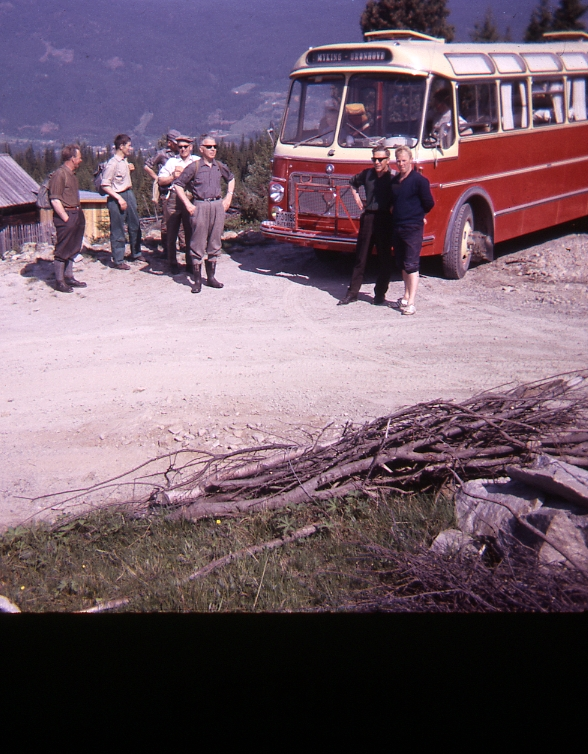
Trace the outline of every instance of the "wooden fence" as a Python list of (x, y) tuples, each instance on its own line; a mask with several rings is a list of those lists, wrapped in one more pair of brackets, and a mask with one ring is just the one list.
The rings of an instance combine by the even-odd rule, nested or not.
[(0, 231), (0, 256), (4, 256), (7, 251), (19, 249), (24, 243), (53, 243), (53, 239), (54, 227), (52, 223), (37, 223), (33, 224), (8, 226)]

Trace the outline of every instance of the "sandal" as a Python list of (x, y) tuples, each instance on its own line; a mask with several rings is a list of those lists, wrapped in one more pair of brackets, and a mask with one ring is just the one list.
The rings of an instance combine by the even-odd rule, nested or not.
[(400, 298), (396, 301), (391, 303), (391, 307), (397, 310), (401, 310), (405, 308), (408, 304), (407, 300), (403, 298)]
[(401, 309), (401, 314), (404, 315), (414, 315), (416, 312), (416, 308), (414, 304), (410, 305), (407, 305)]

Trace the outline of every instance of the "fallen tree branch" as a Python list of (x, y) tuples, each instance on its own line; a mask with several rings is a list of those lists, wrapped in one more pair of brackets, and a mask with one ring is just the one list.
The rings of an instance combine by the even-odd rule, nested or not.
[(291, 535), (287, 537), (276, 539), (231, 553), (210, 563), (183, 580), (183, 583), (205, 577), (213, 571), (243, 557), (249, 556), (253, 556), (262, 551), (275, 549), (303, 538), (308, 537), (317, 532), (321, 528), (320, 524), (313, 524), (302, 528), (296, 531)]

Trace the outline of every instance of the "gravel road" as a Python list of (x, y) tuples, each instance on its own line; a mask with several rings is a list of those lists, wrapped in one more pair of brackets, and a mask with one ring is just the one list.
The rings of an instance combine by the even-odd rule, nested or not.
[[(51, 255), (37, 251), (0, 262), (1, 358), (0, 529), (39, 516), (55, 516), (50, 499), (32, 500), (38, 495), (87, 486), (129, 469), (154, 456), (181, 447), (199, 447), (221, 451), (280, 437), (302, 439), (328, 425), (334, 433), (347, 422), (364, 422), (408, 404), (439, 398), (460, 400), (487, 388), (536, 379), (587, 366), (588, 238), (582, 228), (569, 227), (500, 246), (498, 260), (470, 270), (462, 282), (442, 279), (438, 260), (425, 260), (415, 316), (405, 317), (389, 307), (372, 306), (373, 274), (369, 275), (356, 304), (338, 308), (336, 304), (346, 291), (350, 270), (349, 258), (319, 259), (312, 250), (265, 242), (255, 233), (227, 245), (216, 274), (226, 287), (192, 296), (186, 276), (168, 277), (164, 263), (149, 249), (144, 254), (151, 264), (135, 264), (128, 273), (109, 268), (107, 254), (95, 249), (84, 254), (75, 274), (89, 285), (69, 295), (53, 291)], [(398, 298), (402, 287), (396, 276), (387, 298)]]

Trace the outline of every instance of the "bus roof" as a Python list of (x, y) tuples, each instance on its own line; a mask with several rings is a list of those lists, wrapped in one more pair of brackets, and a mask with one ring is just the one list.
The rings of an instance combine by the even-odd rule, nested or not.
[(400, 72), (424, 75), (432, 73), (449, 78), (456, 79), (486, 76), (527, 74), (588, 73), (588, 36), (580, 33), (550, 34), (548, 42), (530, 43), (447, 43), (443, 40), (404, 30), (386, 30), (388, 31), (367, 33), (368, 41), (357, 43), (346, 43), (311, 48), (297, 60), (291, 75), (354, 70), (369, 72)]

